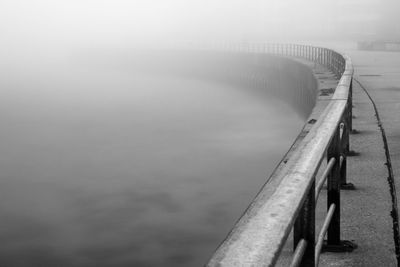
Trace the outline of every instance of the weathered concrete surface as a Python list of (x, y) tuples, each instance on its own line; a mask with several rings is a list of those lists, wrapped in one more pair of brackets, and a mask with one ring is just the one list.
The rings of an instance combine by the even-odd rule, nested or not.
[[(356, 191), (341, 191), (342, 201), (341, 216), (342, 239), (354, 241), (359, 247), (351, 253), (322, 253), (319, 266), (397, 266), (395, 255), (392, 225), (392, 219), (390, 215), (392, 205), (389, 187), (387, 180), (388, 174), (384, 146), (381, 133), (372, 103), (360, 86), (354, 81), (353, 91), (354, 114), (353, 127), (359, 132), (350, 136), (351, 149), (359, 153), (360, 155), (348, 158), (348, 182), (355, 183)], [(355, 69), (355, 77), (366, 87), (376, 103), (386, 132), (398, 191), (400, 194), (400, 53), (364, 52), (348, 49), (339, 49), (340, 52), (348, 54), (352, 59)], [(326, 201), (326, 188), (323, 188), (318, 201), (316, 213), (316, 239), (327, 212)], [(292, 255), (292, 239), (289, 238), (277, 266), (288, 266)], [(326, 83), (335, 84), (325, 69), (318, 76), (320, 89)], [(326, 81), (324, 77), (329, 77)]]
[(356, 78), (365, 86), (377, 105), (383, 125), (385, 129), (388, 141), (396, 182), (396, 186), (400, 190), (400, 52), (372, 52), (348, 51), (351, 55), (356, 63)]
[[(356, 191), (342, 191), (341, 223), (343, 240), (351, 240), (357, 244), (358, 248), (351, 253), (322, 253), (319, 266), (397, 266), (395, 255), (391, 215), (392, 204), (389, 186), (387, 181), (388, 173), (384, 146), (381, 133), (372, 103), (366, 94), (358, 84), (354, 82), (353, 91), (354, 114), (353, 127), (359, 134), (353, 134), (350, 139), (351, 149), (359, 153), (359, 155), (348, 158), (348, 182), (355, 183)], [(400, 53), (378, 52), (362, 52), (349, 49), (345, 50), (339, 48), (339, 52), (345, 52), (352, 58), (355, 69), (355, 76), (369, 91), (376, 103), (387, 135), (394, 171), (398, 193), (400, 193), (400, 97)], [(324, 98), (329, 98), (331, 89), (336, 87), (337, 81), (329, 71), (322, 67), (308, 63), (319, 80), (318, 104), (311, 115), (309, 120), (318, 119), (318, 114), (324, 107), (323, 103)], [(320, 195), (316, 211), (316, 238), (326, 215), (326, 189), (324, 188)], [(289, 238), (278, 262), (277, 266), (288, 266), (293, 255), (292, 238)], [(307, 124), (300, 135), (299, 140), (304, 136), (311, 125)], [(289, 151), (281, 165), (292, 155)], [(323, 163), (321, 171), (325, 168)]]
[[(359, 85), (354, 83), (353, 103), (354, 103), (353, 113), (355, 116), (352, 127), (360, 132), (351, 136), (351, 149), (361, 154), (348, 159), (348, 180), (356, 185), (357, 191), (342, 191), (342, 239), (354, 240), (359, 246), (353, 253), (323, 253), (321, 259), (321, 266), (397, 266), (395, 256), (392, 226), (392, 220), (390, 213), (392, 204), (387, 180), (388, 174), (382, 137), (371, 101)], [(397, 189), (400, 190), (399, 174), (400, 170), (400, 53), (378, 52), (368, 52), (348, 50), (344, 52), (352, 58), (355, 69), (355, 77), (366, 87), (376, 104), (387, 135), (389, 148), (393, 166)], [(317, 213), (321, 212), (320, 205)]]
[[(313, 70), (313, 75), (317, 78), (318, 84), (317, 99), (316, 104), (307, 120), (308, 121), (284, 159), (284, 161), (288, 160), (305, 136), (317, 120), (326, 107), (334, 92), (334, 91), (338, 84), (338, 80), (332, 72), (322, 65), (315, 64), (309, 61), (298, 59), (301, 62)], [(293, 255), (293, 233), (291, 233), (284, 247), (276, 266), (289, 266)], [(319, 200), (320, 199), (316, 213), (316, 221), (317, 219), (316, 232), (318, 233), (322, 225), (323, 220), (326, 215), (326, 190), (320, 194)], [(320, 175), (327, 164), (322, 163), (320, 170)]]
[[(329, 102), (328, 100), (331, 98), (338, 83), (338, 81), (333, 74), (326, 68), (322, 66), (300, 58), (295, 60), (307, 66), (312, 70), (312, 75), (318, 78), (318, 84), (316, 93), (317, 97), (317, 103), (312, 113), (308, 118), (309, 123), (306, 123), (303, 129), (289, 151), (285, 156), (280, 164), (278, 165), (276, 170), (269, 180), (267, 185), (257, 197), (259, 199), (267, 199), (274, 191), (283, 177), (282, 172), (285, 172), (286, 166), (286, 161), (293, 156), (294, 149), (298, 147), (301, 141), (307, 134)], [(221, 259), (221, 255), (227, 253), (224, 247), (220, 247), (220, 254), (216, 255), (209, 263), (210, 266), (218, 265)], [(257, 257), (253, 256), (251, 261), (250, 257), (240, 256), (241, 251), (237, 251), (231, 254), (230, 260), (238, 255), (240, 258), (247, 262), (252, 261), (265, 262), (263, 261), (258, 261)], [(255, 201), (252, 205), (252, 209), (258, 209), (260, 205), (264, 201)], [(286, 249), (286, 253), (287, 257), (282, 257), (284, 260), (289, 260), (291, 249)], [(236, 231), (243, 231), (240, 221), (236, 226)], [(234, 263), (228, 260), (222, 264), (229, 266), (234, 265)], [(260, 220), (256, 220), (260, 222), (261, 228), (266, 225)], [(249, 243), (255, 241), (254, 237), (249, 239)], [(256, 236), (262, 233), (252, 231)], [(255, 220), (253, 213), (250, 216), (252, 220)], [(246, 217), (242, 217), (241, 220), (246, 220)], [(314, 77), (311, 76), (314, 82), (315, 82)], [(307, 86), (307, 83), (302, 85)], [(293, 61), (293, 58), (289, 59)], [(268, 243), (268, 240), (264, 241)], [(246, 255), (250, 255), (247, 252)], [(287, 264), (283, 265), (287, 267)]]

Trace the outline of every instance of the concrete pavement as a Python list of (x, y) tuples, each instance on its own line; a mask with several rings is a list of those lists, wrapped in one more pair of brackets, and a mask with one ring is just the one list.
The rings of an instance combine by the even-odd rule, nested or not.
[[(373, 104), (364, 90), (366, 89), (375, 103), (381, 118), (382, 126), (385, 130), (388, 142), (389, 152), (393, 167), (394, 180), (397, 190), (397, 197), (400, 199), (400, 53), (390, 52), (382, 52), (360, 51), (344, 46), (340, 46), (335, 50), (348, 55), (352, 58), (355, 70), (355, 77), (363, 85), (364, 89), (355, 81), (353, 83), (353, 129), (357, 129), (357, 133), (350, 136), (350, 149), (355, 151), (359, 155), (347, 158), (347, 181), (353, 183), (357, 189), (353, 191), (341, 191), (341, 228), (342, 240), (350, 240), (357, 244), (358, 248), (350, 253), (322, 253), (319, 266), (368, 266), (397, 266), (393, 229), (393, 221), (391, 215), (393, 201), (388, 182), (388, 169), (381, 129), (379, 127)], [(322, 225), (327, 212), (326, 201), (326, 187), (321, 191), (316, 210), (316, 235), (318, 234)], [(319, 81), (319, 89), (328, 89), (336, 83), (326, 70), (320, 69), (314, 72)], [(277, 266), (288, 266), (292, 256), (292, 239), (289, 237)], [(310, 117), (317, 116), (323, 105), (318, 105)]]
[[(355, 183), (356, 191), (342, 191), (342, 239), (353, 240), (359, 247), (351, 253), (323, 253), (321, 259), (320, 266), (397, 266), (393, 230), (393, 221), (391, 216), (392, 202), (389, 185), (387, 180), (388, 174), (387, 162), (381, 133), (372, 103), (360, 85), (354, 82), (353, 92), (354, 113), (353, 128), (359, 132), (351, 136), (351, 149), (361, 154), (357, 156), (348, 158), (348, 181)], [(376, 104), (387, 137), (389, 150), (392, 163), (395, 183), (399, 197), (400, 183), (399, 177), (400, 173), (400, 53), (388, 52), (357, 51), (349, 49), (345, 51), (352, 59), (355, 69), (355, 76), (369, 93)], [(323, 203), (319, 203), (317, 214), (324, 213), (326, 207)]]

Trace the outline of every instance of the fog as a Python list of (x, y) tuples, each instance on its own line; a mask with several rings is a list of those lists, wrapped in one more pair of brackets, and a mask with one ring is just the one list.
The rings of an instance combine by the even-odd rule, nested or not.
[(0, 265), (14, 266), (197, 266), (204, 264), (284, 155), (304, 123), (305, 114), (298, 113), (282, 99), (261, 96), (238, 86), (190, 77), (159, 75), (151, 71), (137, 72), (134, 48), (158, 48), (188, 42), (312, 42), (351, 41), (366, 38), (395, 36), (396, 27), (393, 10), (399, 10), (397, 2), (357, 1), (233, 0), (229, 1), (193, 0), (156, 0), (150, 1), (96, 0), (0, 0), (0, 134), (0, 243)]
[(90, 65), (78, 61), (49, 66), (41, 65), (39, 70), (29, 69), (28, 73), (2, 73), (0, 81), (0, 122), (2, 126), (0, 162), (1, 175), (0, 184), (0, 240), (5, 246), (0, 247), (0, 261), (7, 266), (196, 266), (204, 263), (254, 196), (290, 145), (304, 121), (288, 104), (275, 99), (260, 98), (240, 88), (221, 84), (177, 77), (160, 77), (118, 68)]
[[(354, 39), (377, 34), (387, 38), (400, 29), (396, 12), (400, 7), (398, 1), (392, 0), (380, 1), (376, 0), (362, 1), (310, 0), (306, 2), (294, 0), (249, 0), (214, 1), (208, 0), (154, 0), (150, 1), (104, 0), (100, 1), (90, 0), (53, 1), (47, 0), (2, 0), (0, 4), (0, 38), (3, 48), (16, 49), (23, 47), (44, 46), (48, 49), (56, 47), (89, 46), (113, 46), (130, 47), (133, 43), (148, 42), (158, 43), (187, 40), (202, 41), (270, 41), (285, 40), (302, 41), (326, 39), (331, 40)], [(391, 33), (387, 32), (386, 28), (392, 28)]]

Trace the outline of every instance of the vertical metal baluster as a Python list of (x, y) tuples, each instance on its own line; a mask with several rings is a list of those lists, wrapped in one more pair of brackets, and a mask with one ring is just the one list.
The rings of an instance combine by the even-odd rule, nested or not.
[(300, 241), (302, 239), (306, 240), (307, 246), (302, 259), (300, 266), (305, 267), (315, 267), (315, 204), (315, 179), (300, 212), (295, 222), (294, 227), (294, 250), (296, 249), (297, 245)]
[(330, 173), (327, 178), (328, 182), (328, 195), (327, 208), (329, 209), (330, 205), (335, 203), (336, 208), (330, 224), (328, 230), (328, 235), (327, 246), (331, 245), (340, 246), (340, 130), (338, 126), (335, 134), (333, 139), (328, 149), (327, 159), (335, 158), (336, 162)]
[[(327, 159), (335, 158), (336, 162), (329, 175), (327, 179), (328, 188), (327, 197), (327, 211), (333, 203), (336, 207), (331, 221), (329, 226), (327, 236), (328, 234), (327, 240), (323, 246), (322, 251), (338, 252), (351, 252), (358, 246), (354, 243), (346, 240), (341, 240), (340, 212), (341, 210), (340, 204), (341, 200), (340, 196), (341, 176), (345, 170), (341, 169), (340, 159), (343, 154), (343, 148), (341, 143), (340, 134), (341, 131), (340, 126), (338, 126), (334, 136), (328, 148), (327, 155)], [(341, 165), (343, 166), (344, 159)]]

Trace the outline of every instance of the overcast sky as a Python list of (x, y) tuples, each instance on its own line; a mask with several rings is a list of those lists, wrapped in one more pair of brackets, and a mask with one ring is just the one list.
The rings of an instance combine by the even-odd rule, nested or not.
[(398, 3), (393, 0), (377, 1), (379, 0), (360, 1), (310, 0), (306, 1), (292, 0), (153, 0), (72, 0), (65, 1), (48, 0), (0, 0), (0, 40), (3, 44), (18, 45), (22, 43), (39, 44), (82, 44), (86, 43), (107, 44), (114, 44), (128, 43), (146, 40), (217, 40), (228, 40), (262, 41), (309, 38), (331, 38), (346, 25), (350, 25), (343, 35), (373, 34), (377, 23), (383, 14), (387, 14)]

